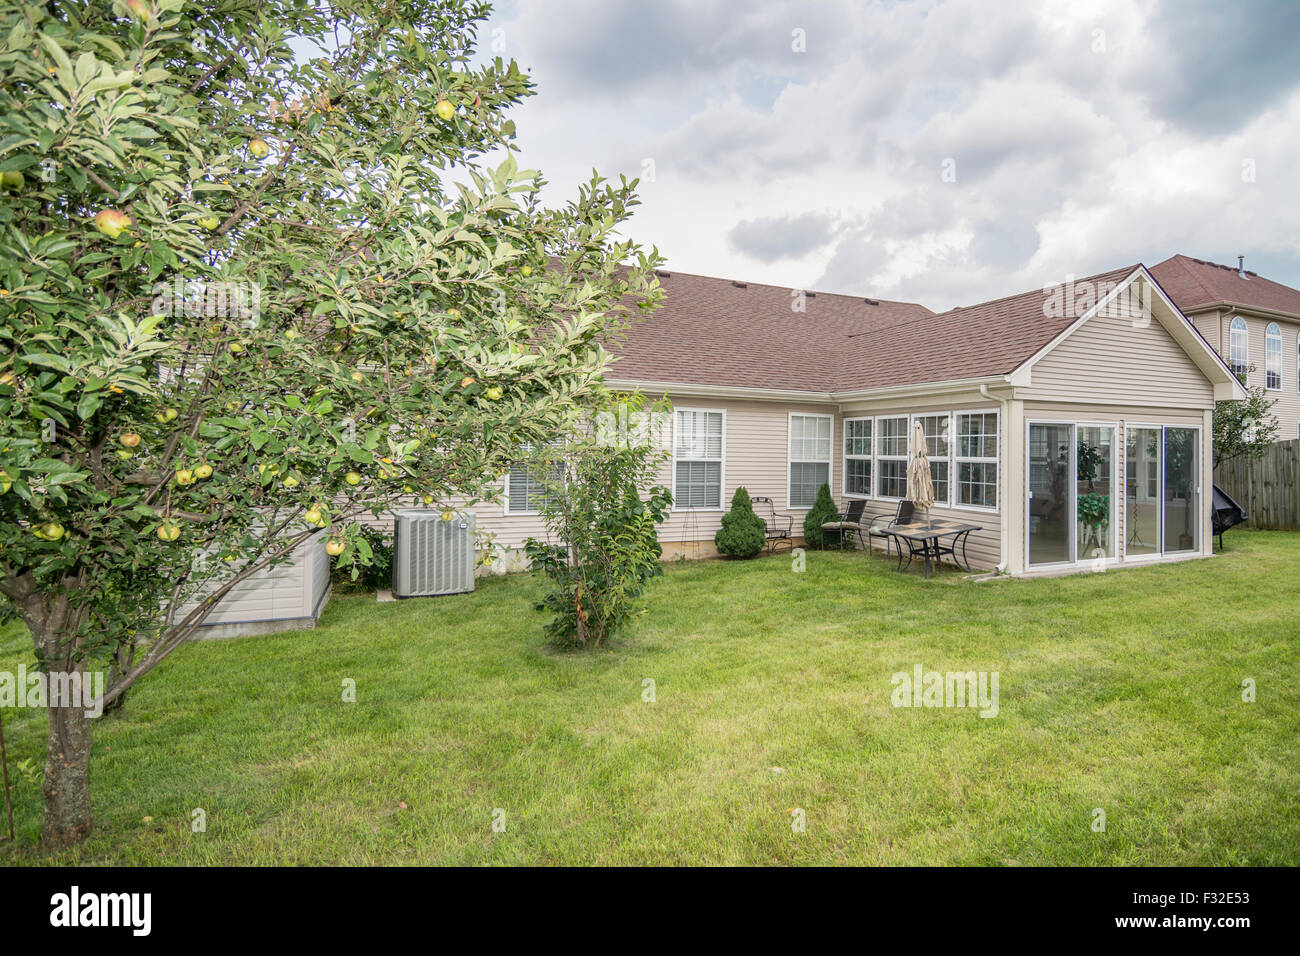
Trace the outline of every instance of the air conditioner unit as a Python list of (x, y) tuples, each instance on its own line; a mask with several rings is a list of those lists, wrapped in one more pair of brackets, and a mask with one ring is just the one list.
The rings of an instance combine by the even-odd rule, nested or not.
[(475, 586), (476, 543), (474, 514), (457, 512), (452, 520), (443, 520), (441, 511), (406, 508), (395, 512), (395, 533), (393, 567), (393, 594), (399, 598), (453, 594), (473, 591)]

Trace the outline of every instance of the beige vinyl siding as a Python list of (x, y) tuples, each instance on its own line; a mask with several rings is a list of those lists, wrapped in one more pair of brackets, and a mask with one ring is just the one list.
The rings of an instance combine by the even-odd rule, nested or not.
[[(1234, 317), (1239, 316), (1246, 322), (1248, 335), (1248, 362), (1253, 368), (1248, 377), (1249, 386), (1264, 386), (1266, 379), (1266, 329), (1271, 322), (1277, 322), (1282, 334), (1282, 381), (1280, 390), (1266, 390), (1266, 396), (1274, 402), (1272, 412), (1279, 419), (1278, 439), (1287, 440), (1300, 438), (1300, 388), (1297, 363), (1300, 343), (1300, 321), (1292, 321), (1284, 318), (1259, 316), (1246, 311), (1212, 311), (1198, 315), (1198, 328), (1203, 324), (1217, 329), (1222, 342), (1229, 342), (1229, 326)], [(1221, 353), (1227, 362), (1227, 355), (1225, 347)]]
[(1017, 397), (1026, 399), (1185, 406), (1205, 409), (1214, 405), (1212, 383), (1155, 317), (1098, 314), (1090, 318), (1032, 366), (1032, 383), (1017, 392)]
[[(800, 537), (806, 509), (787, 508), (787, 466), (789, 417), (790, 413), (831, 415), (832, 419), (832, 453), (830, 467), (832, 494), (840, 500), (841, 463), (837, 452), (842, 434), (834, 405), (691, 397), (677, 401), (677, 407), (699, 410), (721, 410), (724, 414), (723, 482), (720, 509), (685, 509), (674, 507), (658, 534), (667, 556), (680, 552), (693, 556), (711, 556), (714, 535), (737, 487), (745, 486), (750, 495), (772, 497), (776, 510), (792, 515), (794, 537)], [(545, 540), (548, 533), (539, 515), (505, 514), (502, 502), (479, 502), (468, 506), (460, 500), (451, 502), (451, 508), (466, 507), (476, 515), (478, 532), (490, 534), (497, 560), (495, 570), (510, 570), (523, 566), (522, 542), (530, 536)], [(674, 464), (671, 458), (660, 468), (657, 480), (672, 489)], [(393, 522), (390, 515), (379, 519), (367, 518), (366, 523), (392, 534)], [(672, 427), (664, 437), (665, 450), (672, 452), (674, 433)], [(703, 546), (682, 548), (685, 543), (703, 542)], [(497, 485), (504, 490), (504, 478)]]
[[(924, 415), (946, 412), (979, 411), (1001, 411), (999, 403), (968, 391), (954, 396), (934, 396), (905, 400), (847, 403), (839, 415), (835, 431), (838, 441), (834, 466), (838, 475), (842, 470), (844, 420), (849, 418)], [(1001, 525), (1004, 503), (1000, 501), (998, 511), (937, 505), (929, 511), (934, 518), (981, 526), (981, 530), (970, 535), (967, 544), (967, 556), (974, 569), (991, 569), (1001, 562)], [(865, 512), (871, 518), (896, 514), (897, 500), (871, 497)], [(999, 487), (1003, 484), (1002, 471), (1007, 465), (1007, 424), (999, 417)], [(955, 501), (957, 470), (954, 453), (949, 476)], [(949, 439), (955, 453), (956, 432)], [(878, 539), (873, 543), (883, 549), (884, 543)]]
[[(831, 491), (838, 501), (840, 482), (840, 464), (835, 453), (841, 434), (834, 405), (812, 405), (746, 400), (712, 400), (693, 397), (676, 403), (683, 408), (723, 410), (725, 415), (722, 507), (717, 510), (673, 508), (668, 520), (660, 529), (660, 541), (666, 546), (674, 542), (705, 541), (710, 545), (736, 489), (743, 485), (751, 496), (771, 497), (777, 511), (789, 514), (793, 517), (793, 535), (802, 536), (802, 521), (808, 510), (787, 507), (789, 414), (830, 415), (832, 420)], [(662, 471), (662, 480), (671, 487), (672, 467), (671, 461)]]
[[(325, 534), (319, 532), (300, 546), (290, 561), (270, 569), (264, 569), (238, 585), (221, 601), (204, 622), (204, 627), (239, 623), (288, 621), (314, 617), (322, 607), (329, 585), (329, 560), (324, 550)], [(175, 618), (180, 621), (197, 603), (192, 601), (182, 606)]]

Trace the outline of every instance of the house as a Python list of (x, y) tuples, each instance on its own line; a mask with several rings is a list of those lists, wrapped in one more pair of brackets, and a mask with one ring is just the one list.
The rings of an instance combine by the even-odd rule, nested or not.
[(1251, 386), (1263, 386), (1269, 398), (1274, 399), (1273, 412), (1279, 420), (1278, 438), (1286, 441), (1300, 436), (1300, 291), (1247, 271), (1242, 260), (1236, 268), (1178, 254), (1150, 269), (1166, 293), (1238, 375)]
[[(712, 555), (714, 533), (737, 485), (774, 500), (777, 510), (793, 516), (796, 535), (821, 483), (828, 483), (836, 499), (866, 498), (869, 515), (892, 513), (905, 495), (909, 437), (917, 423), (925, 430), (937, 500), (931, 514), (981, 526), (968, 542), (971, 564), (1019, 575), (1069, 572), (1210, 555), (1211, 416), (1216, 400), (1245, 397), (1239, 379), (1141, 264), (935, 315), (922, 305), (814, 292), (661, 271), (666, 303), (613, 348), (619, 357), (608, 376), (610, 385), (669, 398), (673, 404), (672, 460), (663, 477), (673, 488), (676, 504), (660, 535), (667, 557)], [(501, 505), (477, 504), (478, 524), (509, 549), (544, 531), (536, 512), (541, 491), (521, 468), (505, 475)]]

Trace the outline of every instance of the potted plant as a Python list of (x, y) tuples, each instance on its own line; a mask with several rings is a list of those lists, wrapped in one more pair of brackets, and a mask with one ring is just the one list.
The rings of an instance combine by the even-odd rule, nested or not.
[(1076, 504), (1079, 523), (1084, 533), (1083, 545), (1079, 554), (1105, 554), (1107, 550), (1103, 542), (1110, 519), (1110, 496), (1095, 491), (1095, 480), (1099, 467), (1105, 463), (1105, 457), (1097, 447), (1080, 440), (1076, 450), (1076, 466), (1079, 479), (1087, 482), (1088, 492), (1078, 496)]

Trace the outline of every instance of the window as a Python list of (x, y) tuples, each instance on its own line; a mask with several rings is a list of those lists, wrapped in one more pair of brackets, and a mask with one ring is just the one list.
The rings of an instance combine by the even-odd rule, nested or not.
[(551, 472), (550, 483), (564, 480), (564, 462), (558, 460), (544, 462), (526, 461), (512, 463), (506, 474), (505, 499), (505, 514), (522, 514), (537, 513), (551, 501), (545, 470), (548, 466)]
[(679, 508), (721, 509), (724, 445), (724, 413), (720, 411), (698, 410), (677, 410), (676, 424), (674, 501)]
[(901, 499), (907, 496), (908, 417), (880, 418), (876, 420), (876, 438), (878, 496)]
[(830, 483), (830, 464), (832, 452), (832, 417), (827, 415), (811, 415), (791, 414), (789, 420), (789, 436), (788, 459), (789, 471), (788, 508), (811, 508), (821, 485)]
[(1282, 389), (1282, 335), (1280, 327), (1277, 323), (1268, 323), (1265, 336), (1266, 348), (1265, 352), (1266, 380), (1265, 384), (1267, 389)]
[(872, 494), (872, 445), (873, 419), (864, 419), (846, 419), (844, 423), (844, 490), (846, 494), (866, 497)]
[(1233, 318), (1230, 327), (1229, 367), (1244, 384), (1247, 380), (1249, 366), (1248, 349), (1248, 332), (1245, 320), (1238, 316)]
[(949, 448), (950, 418), (948, 413), (938, 415), (918, 416), (913, 419), (923, 427), (926, 443), (926, 452), (929, 462), (936, 504), (948, 504), (950, 500), (949, 484), (950, 452)]
[(956, 505), (993, 509), (998, 507), (998, 461), (999, 457), (998, 412), (962, 413), (956, 414), (956, 446), (957, 490), (955, 501)]

